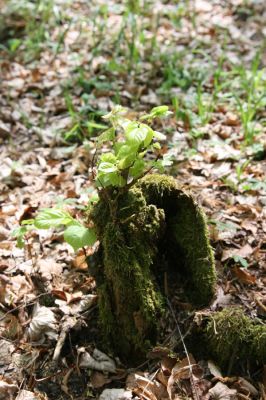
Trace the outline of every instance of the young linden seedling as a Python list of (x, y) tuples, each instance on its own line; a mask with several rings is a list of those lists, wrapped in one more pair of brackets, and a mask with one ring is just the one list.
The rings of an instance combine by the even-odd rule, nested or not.
[[(152, 109), (149, 113), (142, 116), (137, 120), (131, 120), (125, 117), (126, 111), (123, 107), (117, 105), (107, 114), (102, 118), (111, 124), (111, 127), (103, 132), (98, 138), (96, 147), (95, 158), (98, 151), (102, 147), (102, 153), (97, 160), (96, 165), (91, 168), (92, 175), (95, 181), (98, 193), (103, 192), (112, 202), (112, 194), (118, 195), (121, 191), (125, 192), (141, 178), (147, 174), (153, 169), (163, 172), (164, 168), (172, 164), (171, 157), (167, 153), (161, 157), (159, 151), (161, 147), (158, 141), (166, 139), (165, 135), (152, 129), (150, 126), (151, 121), (157, 118), (165, 117), (171, 114), (167, 106), (159, 106)], [(22, 248), (24, 244), (24, 238), (28, 231), (32, 229), (46, 229), (60, 227), (64, 227), (64, 240), (73, 247), (74, 251), (87, 246), (91, 246), (97, 241), (97, 237), (93, 227), (89, 227), (85, 226), (60, 206), (55, 206), (57, 207), (42, 209), (34, 219), (23, 221), (20, 227), (14, 230), (13, 234), (17, 239), (17, 245)], [(145, 155), (151, 151), (155, 153), (154, 160), (146, 160)], [(98, 199), (94, 197), (90, 202), (92, 206)]]

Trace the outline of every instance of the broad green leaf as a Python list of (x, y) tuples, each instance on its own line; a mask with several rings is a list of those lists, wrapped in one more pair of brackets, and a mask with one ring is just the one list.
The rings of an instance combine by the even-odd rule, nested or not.
[(117, 173), (112, 173), (114, 174), (110, 174), (109, 181), (110, 179), (111, 185), (119, 187), (121, 187), (125, 186), (126, 182), (126, 181), (121, 175)]
[(118, 159), (120, 160), (118, 164), (118, 168), (121, 169), (125, 169), (132, 165), (134, 161), (136, 158), (137, 147), (136, 146), (124, 145), (119, 149), (117, 156)]
[(73, 222), (73, 218), (70, 215), (70, 214), (61, 209), (52, 208), (50, 209), (45, 209), (41, 211), (40, 212), (36, 217), (34, 221), (34, 226), (39, 229), (48, 229), (52, 227), (56, 227), (62, 225), (67, 225)]
[(129, 143), (138, 144), (138, 145), (142, 144), (146, 147), (150, 144), (153, 138), (154, 133), (152, 129), (148, 126), (145, 124), (138, 123), (136, 122), (131, 122), (127, 127), (125, 131), (125, 135), (127, 140)]
[(65, 241), (73, 247), (74, 251), (76, 251), (80, 248), (87, 246), (91, 246), (96, 242), (97, 238), (94, 230), (90, 228), (85, 228), (84, 226), (78, 225), (71, 225), (65, 230), (64, 235), (64, 237)]
[(101, 163), (102, 162), (106, 162), (111, 163), (113, 164), (116, 163), (117, 159), (115, 155), (113, 153), (109, 152), (108, 153), (102, 154), (100, 158)]
[(27, 234), (28, 228), (25, 226), (20, 226), (16, 228), (12, 231), (12, 237), (13, 235), (16, 239), (17, 240), (16, 245), (19, 248), (23, 248), (25, 245), (25, 239), (24, 239), (26, 232)]
[(116, 165), (109, 162), (101, 162), (98, 167), (98, 171), (105, 173), (105, 174), (110, 173), (117, 171), (117, 167)]
[(140, 119), (142, 120), (149, 119), (153, 119), (157, 117), (165, 117), (173, 113), (170, 111), (168, 106), (162, 105), (163, 106), (158, 106), (153, 108), (150, 112), (151, 113), (143, 115)]
[(21, 225), (23, 226), (27, 225), (28, 226), (32, 226), (33, 225), (35, 220), (33, 219), (29, 219), (21, 221)]
[(104, 187), (113, 186), (121, 187), (125, 185), (126, 183), (125, 179), (117, 172), (114, 172), (106, 174), (104, 173), (98, 173), (96, 179), (96, 180), (100, 186)]
[(115, 138), (115, 129), (113, 128), (109, 128), (109, 129), (105, 131), (99, 136), (97, 140), (97, 144), (101, 144), (107, 141), (113, 141)]
[(233, 257), (232, 257), (236, 263), (239, 263), (243, 266), (241, 267), (248, 268), (248, 263), (246, 259), (241, 256), (237, 255), (233, 255)]
[(144, 160), (140, 159), (137, 159), (134, 164), (130, 169), (129, 171), (131, 176), (134, 178), (136, 178), (140, 176), (143, 172), (145, 168), (145, 164)]

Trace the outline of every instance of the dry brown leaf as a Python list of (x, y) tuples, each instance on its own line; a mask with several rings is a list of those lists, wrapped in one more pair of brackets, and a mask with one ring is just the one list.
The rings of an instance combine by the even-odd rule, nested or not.
[(48, 280), (52, 280), (53, 276), (59, 276), (62, 274), (63, 270), (63, 265), (56, 262), (55, 262), (53, 258), (47, 258), (45, 259), (39, 259), (37, 263), (37, 264), (39, 271), (43, 277), (44, 278)]
[(209, 390), (209, 392), (213, 397), (214, 399), (219, 400), (236, 400), (237, 398), (237, 390), (235, 389), (231, 389), (227, 386), (221, 382), (218, 382), (213, 388)]
[(256, 282), (256, 278), (255, 276), (250, 274), (246, 269), (239, 267), (235, 265), (233, 268), (233, 271), (235, 275), (238, 279), (240, 281), (243, 283), (248, 284), (255, 284)]
[(82, 368), (87, 368), (99, 371), (106, 372), (115, 373), (116, 371), (116, 366), (114, 361), (108, 356), (104, 353), (98, 350), (99, 349), (94, 349), (93, 353), (92, 355), (87, 352), (84, 348), (80, 348), (78, 351), (80, 354), (79, 367)]
[(225, 116), (225, 118), (223, 122), (226, 125), (232, 126), (236, 126), (240, 125), (240, 121), (238, 115), (235, 114), (231, 112), (227, 112)]
[(148, 400), (157, 400), (162, 399), (167, 397), (166, 386), (163, 384), (153, 376), (152, 378), (148, 378), (142, 375), (135, 373), (128, 375), (127, 382), (127, 387), (131, 390), (136, 394), (142, 398), (142, 397)]
[(246, 219), (242, 222), (241, 223), (241, 227), (248, 231), (252, 232), (253, 235), (256, 235), (258, 228), (257, 224), (255, 224), (257, 223), (249, 220), (246, 220)]
[(58, 332), (58, 326), (57, 321), (53, 312), (51, 309), (43, 306), (41, 306), (37, 303), (34, 309), (32, 319), (28, 331), (29, 336), (31, 341), (44, 341), (46, 336), (53, 340), (58, 338), (57, 330)]
[(86, 261), (86, 255), (82, 252), (83, 253), (78, 255), (74, 258), (73, 262), (73, 266), (78, 269), (84, 270), (88, 269), (88, 263)]
[(58, 298), (67, 302), (67, 296), (66, 292), (65, 292), (62, 290), (57, 289), (53, 289), (52, 291), (51, 289), (51, 294)]
[(245, 379), (241, 377), (240, 376), (234, 384), (233, 387), (240, 392), (243, 393), (248, 396), (250, 395), (253, 397), (257, 398), (259, 394), (257, 389), (248, 381)]
[(170, 398), (171, 399), (175, 398), (175, 384), (181, 384), (183, 380), (190, 380), (191, 377), (195, 382), (203, 377), (203, 371), (199, 365), (197, 365), (193, 355), (189, 354), (189, 360), (187, 357), (182, 360), (175, 365), (172, 370), (171, 375), (169, 378), (167, 387), (167, 391)]
[(251, 256), (254, 250), (248, 243), (241, 248), (239, 249), (231, 248), (233, 249), (224, 250), (223, 252), (222, 261), (224, 261), (236, 255), (244, 258)]
[(97, 371), (93, 371), (90, 378), (90, 382), (93, 388), (97, 389), (102, 387), (107, 384), (111, 382), (112, 380), (102, 373)]

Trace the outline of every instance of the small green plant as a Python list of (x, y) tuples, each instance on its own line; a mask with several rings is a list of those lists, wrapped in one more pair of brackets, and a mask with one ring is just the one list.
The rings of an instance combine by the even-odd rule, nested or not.
[(15, 57), (17, 54), (22, 55), (25, 61), (28, 62), (39, 57), (41, 53), (47, 46), (54, 47), (55, 54), (57, 54), (62, 43), (62, 41), (68, 28), (63, 30), (63, 33), (59, 33), (58, 39), (58, 43), (54, 44), (51, 39), (51, 30), (56, 24), (59, 19), (62, 21), (62, 15), (59, 15), (59, 8), (54, 5), (54, 0), (39, 0), (35, 1), (29, 0), (8, 0), (6, 6), (0, 19), (0, 39), (3, 35), (3, 45), (0, 46), (8, 52), (11, 57)]
[[(122, 107), (118, 106), (103, 118), (111, 122), (112, 126), (98, 138), (98, 144), (100, 145), (105, 142), (111, 142), (113, 151), (102, 154), (98, 162), (96, 180), (97, 185), (104, 188), (109, 186), (126, 187), (132, 186), (138, 179), (152, 169), (155, 168), (161, 171), (167, 166), (173, 164), (168, 155), (164, 155), (162, 159), (158, 155), (154, 161), (149, 161), (145, 160), (145, 156), (148, 151), (158, 152), (161, 148), (158, 140), (165, 139), (165, 135), (153, 130), (150, 126), (142, 122), (146, 120), (149, 122), (155, 118), (165, 116), (170, 113), (167, 106), (161, 106), (153, 108), (150, 113), (141, 117), (139, 121), (131, 121), (123, 116), (125, 111)], [(122, 132), (122, 138), (116, 135), (118, 132)]]
[(100, 121), (100, 117), (102, 117), (104, 113), (101, 111), (93, 109), (89, 104), (88, 100), (90, 96), (85, 93), (82, 96), (82, 105), (78, 110), (73, 103), (72, 98), (67, 91), (65, 94), (65, 100), (68, 112), (72, 120), (71, 128), (66, 132), (64, 132), (64, 139), (68, 142), (77, 142), (81, 143), (85, 141), (84, 140), (93, 136), (98, 132), (102, 130), (108, 127)]
[(233, 69), (231, 74), (236, 76), (231, 84), (234, 89), (233, 97), (236, 103), (237, 109), (239, 113), (243, 128), (245, 144), (250, 144), (254, 142), (254, 138), (261, 130), (256, 121), (258, 120), (259, 114), (265, 107), (266, 103), (266, 73), (265, 69), (260, 69), (260, 53), (258, 53), (253, 61), (250, 69), (247, 69), (242, 65), (237, 66)]
[[(138, 120), (131, 121), (124, 116), (126, 110), (120, 106), (116, 106), (111, 112), (104, 116), (104, 120), (111, 123), (111, 127), (103, 132), (98, 138), (97, 143), (97, 152), (101, 146), (106, 147), (106, 143), (110, 144), (110, 151), (102, 154), (97, 161), (96, 174), (92, 167), (92, 173), (96, 181), (96, 186), (100, 195), (109, 197), (115, 197), (119, 196), (121, 189), (124, 193), (141, 178), (154, 168), (162, 171), (165, 166), (170, 166), (172, 163), (169, 156), (165, 155), (161, 158), (159, 153), (160, 147), (158, 140), (165, 139), (164, 135), (154, 130), (147, 124), (142, 121), (150, 122), (154, 119), (160, 117), (164, 117), (170, 114), (167, 106), (161, 106), (153, 108), (149, 114), (145, 114)], [(85, 226), (79, 221), (71, 216), (69, 212), (65, 210), (62, 204), (52, 208), (42, 209), (34, 219), (23, 221), (21, 226), (13, 231), (13, 235), (17, 238), (17, 243), (19, 247), (23, 247), (25, 240), (25, 235), (32, 229), (44, 229), (64, 227), (64, 240), (73, 247), (74, 251), (86, 246), (92, 246), (97, 240), (95, 230), (90, 226)], [(148, 151), (153, 151), (156, 155), (153, 161), (145, 160), (145, 156)], [(98, 199), (97, 195), (90, 198), (90, 204), (94, 204)], [(113, 196), (113, 191), (118, 192)], [(111, 203), (114, 200), (110, 198)]]

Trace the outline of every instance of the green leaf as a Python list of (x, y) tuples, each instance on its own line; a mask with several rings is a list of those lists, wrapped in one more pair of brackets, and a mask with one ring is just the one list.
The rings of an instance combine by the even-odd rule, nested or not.
[(49, 209), (45, 209), (40, 212), (36, 217), (34, 221), (34, 226), (39, 229), (48, 229), (52, 227), (56, 227), (62, 225), (67, 225), (73, 222), (73, 219), (70, 214), (61, 209), (51, 208)]
[(114, 172), (110, 173), (106, 173), (108, 174), (102, 173), (98, 173), (96, 178), (96, 182), (97, 180), (99, 186), (105, 187), (112, 186), (120, 187), (125, 186), (126, 182), (124, 178), (117, 172)]
[(137, 159), (132, 167), (131, 167), (129, 171), (131, 176), (134, 178), (136, 178), (140, 176), (143, 172), (145, 168), (145, 161), (141, 159)]
[(117, 171), (117, 167), (116, 165), (109, 162), (101, 162), (98, 167), (98, 171), (105, 173), (105, 174), (110, 173)]
[(113, 128), (109, 128), (109, 129), (105, 131), (99, 136), (97, 140), (97, 144), (99, 145), (107, 141), (113, 141), (115, 138), (115, 129)]
[(90, 228), (85, 228), (84, 226), (78, 225), (71, 225), (65, 230), (64, 235), (64, 237), (65, 241), (73, 247), (74, 251), (76, 251), (80, 248), (87, 246), (91, 246), (96, 242), (97, 238), (94, 230)]
[(23, 248), (25, 245), (25, 234), (27, 233), (28, 229), (26, 226), (19, 226), (13, 230), (11, 234), (17, 239), (16, 246), (19, 248)]
[(120, 160), (118, 164), (118, 168), (121, 169), (125, 169), (132, 165), (134, 161), (136, 158), (137, 148), (136, 146), (124, 145), (122, 146), (121, 146), (118, 152), (117, 157)]
[(142, 120), (149, 119), (153, 119), (157, 117), (165, 117), (171, 114), (173, 114), (170, 110), (169, 112), (169, 107), (164, 105), (160, 106), (158, 106), (153, 108), (150, 112), (151, 113), (143, 115), (140, 119)]
[(233, 257), (232, 257), (236, 263), (239, 263), (243, 266), (241, 267), (248, 268), (248, 263), (246, 259), (241, 256), (237, 255), (233, 255)]
[(157, 142), (153, 144), (152, 147), (157, 150), (160, 150), (161, 148), (161, 147), (160, 143)]
[(102, 155), (101, 154), (100, 161), (103, 162), (108, 162), (113, 164), (116, 163), (117, 159), (115, 155), (113, 153), (109, 152), (107, 153), (106, 153)]
[(139, 123), (138, 123), (134, 121), (129, 124), (128, 125), (125, 131), (125, 135), (128, 142), (131, 143), (139, 145), (143, 143), (143, 144), (146, 148), (151, 142), (153, 138), (154, 134), (154, 132), (148, 125)]

